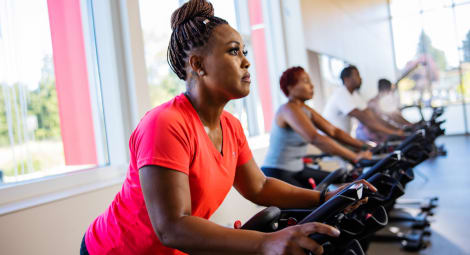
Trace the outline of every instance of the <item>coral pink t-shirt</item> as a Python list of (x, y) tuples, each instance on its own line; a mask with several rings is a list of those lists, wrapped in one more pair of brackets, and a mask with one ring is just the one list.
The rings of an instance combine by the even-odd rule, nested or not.
[(189, 176), (192, 215), (207, 219), (211, 216), (222, 202), (233, 184), (236, 168), (248, 162), (252, 157), (247, 141), (240, 123), (236, 118), (229, 113), (224, 111), (220, 118), (223, 135), (222, 154), (216, 148), (208, 136), (194, 108), (185, 96), (181, 94), (170, 101), (151, 110), (144, 116), (131, 136), (129, 141), (130, 153), (130, 163), (126, 178), (120, 191), (106, 211), (95, 219), (86, 232), (85, 242), (90, 255), (109, 254), (185, 254), (180, 251), (163, 246), (158, 239), (152, 227), (143, 197), (139, 178), (138, 169), (147, 165), (157, 165), (185, 173)]

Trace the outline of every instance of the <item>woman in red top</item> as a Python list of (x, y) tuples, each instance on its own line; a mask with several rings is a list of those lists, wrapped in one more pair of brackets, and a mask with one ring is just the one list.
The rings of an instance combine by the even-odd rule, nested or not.
[(173, 13), (171, 22), (173, 31), (168, 51), (169, 64), (179, 77), (187, 82), (187, 91), (168, 102), (149, 111), (142, 119), (130, 139), (130, 166), (121, 191), (116, 196), (109, 208), (92, 223), (86, 232), (82, 244), (81, 254), (235, 254), (304, 254), (303, 249), (311, 250), (318, 254), (322, 254), (322, 248), (307, 235), (317, 232), (335, 236), (339, 234), (338, 230), (323, 224), (315, 223), (293, 226), (274, 233), (266, 233), (226, 228), (207, 220), (222, 202), (232, 185), (247, 199), (261, 205), (272, 205), (285, 208), (309, 208), (319, 203), (320, 192), (295, 187), (275, 179), (265, 177), (253, 159), (241, 126), (237, 119), (223, 110), (228, 101), (248, 95), (250, 88), (249, 63), (245, 57), (244, 44), (240, 34), (228, 25), (226, 21), (214, 16), (212, 5), (204, 0), (190, 0)]

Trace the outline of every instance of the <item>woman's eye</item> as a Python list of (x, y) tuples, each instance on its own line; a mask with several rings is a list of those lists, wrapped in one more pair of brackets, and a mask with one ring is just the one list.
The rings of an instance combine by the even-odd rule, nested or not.
[(238, 55), (239, 51), (239, 49), (238, 48), (234, 48), (229, 51), (230, 53), (230, 54), (237, 56), (235, 55)]
[[(235, 56), (239, 55), (240, 51), (240, 48), (232, 48), (234, 49), (230, 49), (229, 52), (230, 54)], [(242, 53), (245, 56), (247, 56), (248, 52), (247, 50), (243, 50)]]

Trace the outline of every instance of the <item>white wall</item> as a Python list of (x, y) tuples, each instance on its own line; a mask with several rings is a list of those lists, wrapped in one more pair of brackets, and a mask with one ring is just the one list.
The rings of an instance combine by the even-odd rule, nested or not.
[(326, 103), (326, 96), (327, 94), (325, 90), (325, 85), (322, 78), (321, 73), (321, 69), (319, 55), (311, 51), (307, 51), (308, 63), (309, 69), (309, 73), (311, 81), (314, 85), (314, 95), (313, 99), (306, 102), (314, 109), (321, 114)]
[(389, 23), (388, 6), (386, 0), (358, 0), (354, 1), (346, 0), (300, 0), (301, 6), (305, 45), (308, 50), (333, 56), (347, 61), (357, 66), (363, 79), (363, 86), (360, 93), (366, 98), (372, 98), (377, 92), (377, 80), (383, 77), (394, 80), (395, 74), (391, 28)]
[(121, 187), (121, 185), (114, 185), (109, 187), (86, 193), (34, 207), (25, 209), (8, 214), (0, 216), (0, 253), (3, 255), (52, 255), (79, 254), (79, 249), (84, 232), (93, 219), (105, 210)]
[(281, 0), (281, 5), (283, 24), (283, 30), (285, 45), (286, 49), (285, 49), (287, 58), (286, 60), (288, 68), (294, 66), (302, 66), (308, 69), (307, 62), (307, 58), (305, 48), (303, 33), (303, 28), (302, 21), (299, 14), (302, 12), (301, 8), (302, 8), (299, 0)]

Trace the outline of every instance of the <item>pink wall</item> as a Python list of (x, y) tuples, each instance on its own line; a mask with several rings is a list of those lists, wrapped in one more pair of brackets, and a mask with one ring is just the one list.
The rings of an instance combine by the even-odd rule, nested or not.
[(90, 97), (84, 44), (82, 26), (80, 6), (80, 1), (60, 0), (48, 0), (49, 17), (53, 51), (54, 66), (59, 109), (61, 132), (65, 156), (66, 165), (97, 164), (97, 157)]
[(259, 95), (260, 96), (263, 112), (265, 131), (269, 132), (272, 124), (273, 114), (271, 95), (268, 60), (267, 56), (265, 32), (263, 20), (262, 5), (261, 0), (248, 0), (250, 21), (252, 29), (251, 34), (253, 45), (253, 50), (256, 67), (256, 77)]

